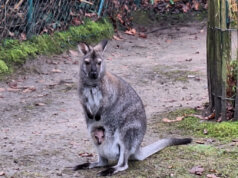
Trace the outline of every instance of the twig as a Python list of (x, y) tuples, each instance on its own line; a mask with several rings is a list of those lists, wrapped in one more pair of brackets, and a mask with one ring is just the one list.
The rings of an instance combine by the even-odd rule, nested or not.
[(85, 0), (80, 0), (78, 1), (86, 3), (92, 5), (93, 5), (93, 3)]
[(20, 7), (24, 0), (20, 0), (14, 7), (14, 10), (18, 9)]

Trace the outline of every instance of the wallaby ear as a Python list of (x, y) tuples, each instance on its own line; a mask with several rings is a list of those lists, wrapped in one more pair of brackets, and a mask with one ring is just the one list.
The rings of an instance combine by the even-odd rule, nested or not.
[(81, 43), (78, 45), (78, 49), (81, 54), (85, 55), (90, 51), (90, 47), (86, 44), (85, 43)]
[(108, 40), (102, 40), (101, 42), (97, 44), (94, 48), (94, 50), (104, 52), (108, 43)]

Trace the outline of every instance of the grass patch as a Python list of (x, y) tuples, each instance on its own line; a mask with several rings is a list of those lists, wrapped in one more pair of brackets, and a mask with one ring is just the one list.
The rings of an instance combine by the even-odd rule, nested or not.
[[(186, 129), (186, 130), (194, 135), (207, 138), (216, 138), (223, 141), (230, 141), (233, 139), (238, 138), (238, 122), (225, 122), (219, 123), (215, 122), (203, 121), (203, 123), (200, 119), (193, 117), (188, 117), (183, 120), (184, 121), (179, 122), (176, 124), (178, 128), (182, 129)], [(204, 135), (204, 131), (205, 129), (207, 133), (205, 134)]]
[(184, 70), (170, 70), (172, 71), (161, 72), (161, 74), (165, 76), (167, 78), (174, 81), (187, 82), (188, 82), (189, 78), (188, 79), (188, 75), (197, 75), (197, 73), (195, 72)]
[(42, 55), (59, 54), (68, 49), (77, 45), (79, 42), (96, 43), (104, 38), (110, 38), (113, 34), (114, 30), (111, 24), (107, 20), (103, 19), (103, 20), (96, 22), (90, 21), (86, 21), (84, 25), (71, 27), (66, 31), (60, 32), (56, 32), (51, 35), (46, 34), (35, 36), (28, 40), (22, 42), (18, 40), (12, 39), (7, 39), (3, 40), (0, 44), (0, 74), (6, 73), (11, 71), (11, 68), (15, 65), (21, 64), (25, 62), (29, 58), (33, 58), (38, 55)]

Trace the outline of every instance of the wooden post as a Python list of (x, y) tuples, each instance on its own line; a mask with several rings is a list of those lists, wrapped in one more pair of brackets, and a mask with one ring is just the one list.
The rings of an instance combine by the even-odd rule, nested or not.
[(215, 28), (214, 21), (214, 17), (213, 17), (215, 13), (214, 10), (214, 1), (210, 0), (208, 2), (208, 15), (207, 34), (207, 72), (208, 86), (209, 102), (209, 106), (207, 112), (208, 112), (207, 115), (211, 114), (213, 112), (214, 106), (214, 95), (213, 90), (214, 86), (214, 82), (212, 79), (212, 78), (214, 74), (214, 53), (214, 44), (213, 46), (214, 40), (214, 26)]
[[(236, 94), (235, 103), (234, 116), (233, 120), (236, 121), (238, 121), (238, 74), (236, 80), (237, 80), (236, 87)], [(237, 48), (238, 46), (238, 29), (237, 31)], [(237, 59), (237, 63), (238, 61), (238, 47), (237, 50), (237, 57), (236, 55)]]
[(227, 30), (227, 0), (211, 0), (207, 2), (209, 2), (208, 18), (207, 43), (207, 68), (208, 80), (209, 102), (209, 113), (213, 112), (215, 109), (215, 118), (217, 119), (226, 120), (227, 96), (226, 97), (227, 83), (227, 64), (230, 60), (231, 44), (231, 34), (229, 30)]

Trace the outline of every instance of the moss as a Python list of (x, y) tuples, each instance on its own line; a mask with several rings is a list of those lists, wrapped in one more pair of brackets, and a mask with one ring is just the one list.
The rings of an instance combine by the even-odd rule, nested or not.
[[(187, 117), (182, 121), (176, 124), (181, 129), (185, 129), (195, 135), (208, 138), (213, 137), (211, 138), (216, 138), (220, 140), (226, 141), (230, 141), (233, 139), (238, 137), (238, 122), (225, 122), (219, 123), (215, 122), (203, 121), (203, 123), (200, 119), (193, 117)], [(204, 134), (204, 132), (206, 129), (206, 134)]]
[(172, 111), (167, 114), (169, 118), (175, 118), (179, 116), (184, 116), (192, 114), (195, 114), (196, 113), (195, 109), (191, 108), (184, 108), (180, 109), (177, 110), (173, 111)]
[(10, 69), (16, 64), (20, 64), (24, 63), (27, 59), (35, 57), (37, 55), (43, 55), (58, 54), (72, 47), (76, 46), (78, 42), (96, 43), (104, 38), (108, 38), (112, 37), (114, 30), (111, 24), (107, 20), (103, 19), (103, 20), (97, 22), (89, 21), (88, 19), (84, 25), (71, 27), (66, 31), (60, 32), (56, 32), (51, 35), (46, 34), (34, 36), (30, 39), (26, 41), (21, 42), (17, 40), (10, 39), (6, 39), (0, 43), (0, 73), (5, 73), (11, 71)]
[(172, 71), (161, 72), (161, 74), (165, 76), (169, 79), (174, 80), (172, 81), (188, 82), (189, 78), (188, 79), (188, 75), (198, 75), (198, 73), (196, 72), (185, 70), (170, 70)]
[(0, 60), (0, 73), (4, 73), (8, 71), (8, 68), (4, 61)]

